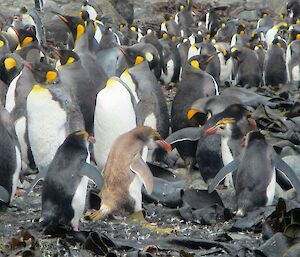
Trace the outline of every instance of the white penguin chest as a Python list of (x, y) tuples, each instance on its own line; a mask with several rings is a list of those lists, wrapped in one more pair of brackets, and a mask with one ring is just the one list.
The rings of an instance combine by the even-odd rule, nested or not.
[(274, 195), (275, 195), (276, 178), (276, 174), (275, 167), (274, 169), (271, 180), (266, 190), (267, 201), (266, 205), (268, 206), (273, 204)]
[(165, 84), (169, 84), (167, 83), (171, 82), (172, 78), (174, 74), (174, 69), (175, 65), (173, 60), (172, 59), (168, 60), (168, 61), (166, 65), (166, 72), (167, 73), (163, 72), (162, 71), (161, 78), (164, 82)]
[(37, 93), (32, 91), (28, 96), (27, 101), (28, 123), (28, 134), (31, 147), (34, 159), (38, 167), (45, 166), (49, 165), (53, 158), (59, 146), (62, 144), (66, 137), (66, 132), (65, 125), (67, 121), (67, 116), (65, 110), (62, 109), (57, 101), (53, 101), (51, 93), (47, 90), (43, 90), (43, 92), (39, 92)]
[(17, 188), (19, 177), (21, 169), (21, 156), (20, 151), (17, 146), (15, 146), (15, 150), (16, 164), (16, 168), (14, 174), (13, 173), (12, 187), (11, 200), (13, 199)]
[(103, 168), (109, 153), (111, 147), (116, 138), (122, 134), (127, 132), (136, 127), (136, 117), (129, 92), (122, 86), (115, 86), (113, 85), (100, 91), (97, 96), (97, 100), (95, 112), (94, 129), (96, 140), (94, 147), (95, 156), (98, 167), (101, 169)]
[(6, 96), (5, 109), (9, 112), (11, 112), (15, 106), (16, 105), (15, 100), (15, 94), (17, 82), (22, 73), (22, 71), (21, 70), (20, 74), (15, 77), (11, 82), (8, 88)]

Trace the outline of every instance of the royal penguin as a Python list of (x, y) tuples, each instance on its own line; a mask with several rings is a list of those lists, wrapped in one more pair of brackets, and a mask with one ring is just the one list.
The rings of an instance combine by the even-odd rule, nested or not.
[(39, 221), (44, 228), (45, 233), (51, 234), (51, 232), (58, 228), (62, 229), (78, 231), (79, 227), (79, 221), (84, 211), (86, 199), (88, 180), (90, 179), (94, 181), (101, 190), (103, 183), (103, 179), (100, 173), (95, 167), (90, 164), (89, 143), (90, 142), (94, 143), (94, 138), (90, 136), (86, 131), (75, 131), (66, 137), (66, 138), (62, 144), (58, 149), (53, 159), (50, 164), (44, 180), (42, 191), (42, 210), (41, 217)]
[(271, 145), (266, 140), (262, 133), (255, 131), (247, 134), (245, 145), (239, 157), (220, 170), (216, 177), (212, 180), (209, 186), (209, 192), (212, 192), (224, 177), (231, 172), (236, 172), (235, 190), (236, 196), (236, 215), (243, 216), (256, 208), (273, 204), (276, 180), (276, 174), (275, 170), (278, 170), (286, 176), (294, 187), (297, 193), (300, 194), (300, 184), (297, 177), (293, 171), (276, 153)]

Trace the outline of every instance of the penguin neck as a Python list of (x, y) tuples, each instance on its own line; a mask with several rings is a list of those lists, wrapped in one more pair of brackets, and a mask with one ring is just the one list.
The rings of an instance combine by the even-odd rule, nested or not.
[(225, 166), (230, 163), (233, 159), (233, 155), (230, 148), (228, 144), (229, 140), (229, 137), (225, 136), (221, 136), (221, 147), (222, 159), (224, 166)]

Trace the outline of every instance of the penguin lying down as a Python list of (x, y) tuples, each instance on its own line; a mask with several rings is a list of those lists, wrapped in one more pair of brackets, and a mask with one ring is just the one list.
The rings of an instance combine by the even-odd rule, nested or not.
[(278, 170), (286, 176), (293, 186), (298, 195), (300, 192), (300, 184), (298, 178), (290, 167), (277, 155), (272, 146), (267, 143), (264, 135), (256, 131), (248, 133), (246, 139), (245, 146), (240, 155), (240, 156), (222, 168), (216, 176), (211, 182), (209, 186), (209, 192), (213, 192), (221, 181), (231, 172), (236, 172), (235, 186), (237, 211), (236, 214), (239, 216), (244, 216), (247, 212), (251, 211), (256, 207), (272, 205), (275, 193), (276, 173), (275, 171)]

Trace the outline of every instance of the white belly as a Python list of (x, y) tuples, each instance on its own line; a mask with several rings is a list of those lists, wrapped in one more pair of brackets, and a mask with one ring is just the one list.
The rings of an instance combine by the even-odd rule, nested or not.
[[(224, 166), (225, 166), (231, 162), (232, 160), (233, 162), (233, 157), (231, 153), (230, 149), (228, 145), (228, 138), (222, 137), (221, 142), (221, 147), (222, 159)], [(230, 172), (225, 178), (225, 185), (233, 187), (234, 184), (233, 183), (232, 175)]]
[(268, 206), (273, 204), (274, 195), (275, 195), (276, 178), (276, 174), (275, 169), (274, 169), (271, 181), (267, 188), (266, 192), (267, 198), (267, 203), (266, 205)]
[(26, 119), (23, 115), (22, 117), (15, 121), (15, 128), (17, 137), (20, 144), (22, 159), (22, 168), (25, 169), (27, 168), (28, 162), (28, 147), (25, 139), (26, 127)]
[(132, 104), (130, 95), (126, 89), (121, 85), (112, 85), (105, 88), (98, 93), (97, 97), (97, 101), (95, 111), (94, 130), (96, 141), (94, 145), (94, 153), (97, 164), (100, 171), (104, 166), (106, 161), (111, 147), (116, 138), (122, 134), (127, 132), (131, 130), (136, 127), (136, 117), (134, 109)]
[(83, 176), (76, 190), (72, 200), (71, 205), (74, 211), (74, 216), (72, 220), (71, 219), (71, 224), (74, 230), (77, 231), (78, 231), (79, 221), (84, 211), (86, 198), (87, 191), (88, 179), (86, 176)]
[(12, 185), (12, 189), (11, 200), (13, 199), (17, 188), (19, 177), (19, 176), (21, 169), (21, 155), (19, 150), (17, 146), (15, 146), (16, 163), (16, 167), (15, 171), (13, 175)]
[(64, 141), (66, 137), (66, 131), (65, 127), (67, 120), (66, 112), (60, 107), (59, 103), (53, 100), (51, 93), (47, 90), (43, 90), (43, 92), (31, 92), (28, 96), (27, 101), (28, 123), (28, 132), (29, 140), (35, 162), (38, 168), (45, 167), (49, 165), (53, 158), (58, 148)]
[(6, 96), (5, 109), (9, 112), (11, 112), (15, 106), (15, 94), (17, 82), (22, 73), (22, 70), (19, 75), (14, 78), (11, 82), (8, 88), (8, 90)]
[(292, 69), (292, 81), (300, 81), (300, 65), (298, 65), (296, 66)]
[(162, 81), (163, 79), (164, 84), (167, 84), (171, 82), (174, 72), (174, 66), (175, 66), (173, 61), (171, 58), (167, 63), (167, 73), (162, 72), (161, 77)]
[(134, 179), (131, 183), (129, 187), (129, 194), (135, 201), (134, 213), (135, 212), (137, 212), (141, 210), (142, 208), (142, 195), (141, 191), (143, 183), (139, 178), (138, 175), (135, 175)]
[(220, 58), (220, 79), (222, 82), (231, 81), (232, 68), (233, 66), (232, 60), (230, 57), (226, 63), (225, 64), (225, 59), (222, 53), (221, 53), (219, 54), (218, 54)]

